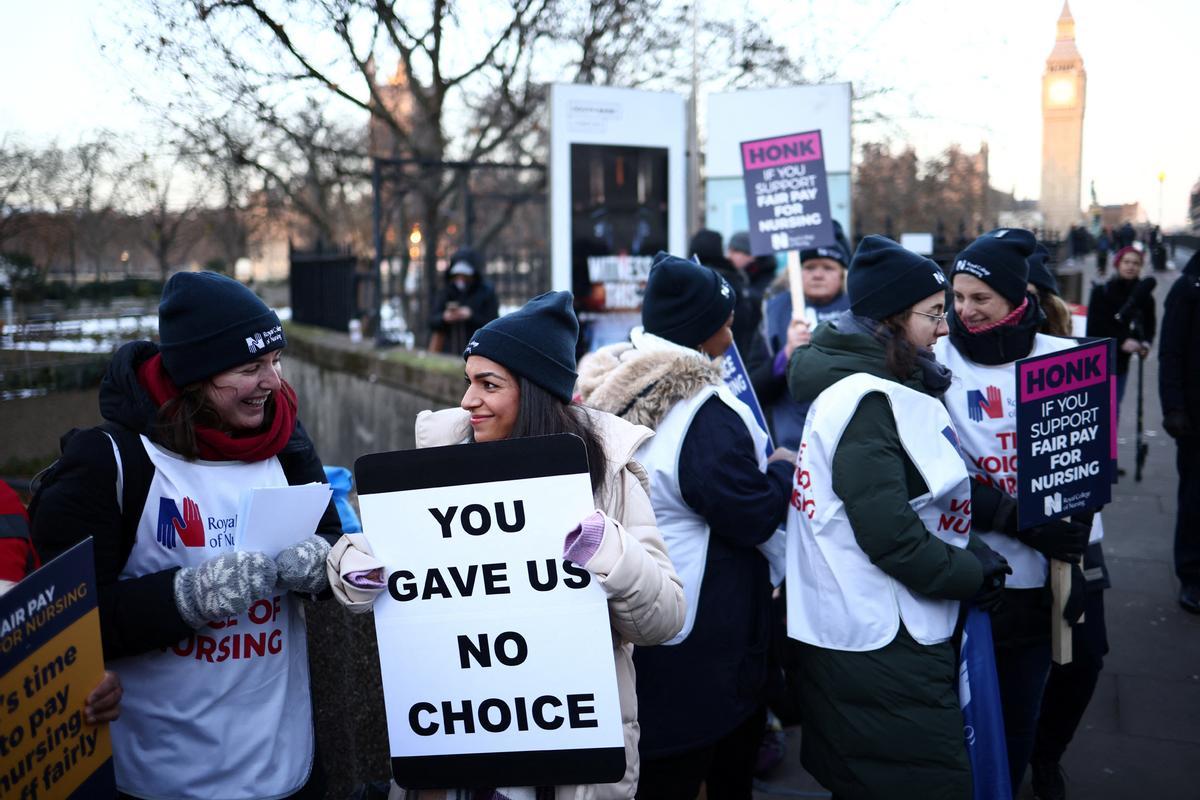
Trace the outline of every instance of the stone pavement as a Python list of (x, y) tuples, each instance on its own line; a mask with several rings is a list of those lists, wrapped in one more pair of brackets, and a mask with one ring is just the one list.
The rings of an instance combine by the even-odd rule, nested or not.
[[(1104, 598), (1110, 651), (1095, 696), (1063, 761), (1071, 800), (1195, 800), (1200, 797), (1200, 617), (1187, 614), (1178, 607), (1172, 555), (1177, 483), (1174, 441), (1162, 431), (1157, 386), (1157, 347), (1146, 360), (1144, 426), (1150, 448), (1142, 482), (1133, 481), (1133, 466), (1136, 411), (1136, 359), (1122, 410), (1119, 431), (1119, 459), (1129, 473), (1114, 487), (1113, 502), (1104, 511), (1105, 532), (1104, 547), (1113, 585)], [(755, 792), (756, 800), (785, 797), (829, 797), (799, 765), (800, 729), (790, 729), (786, 761)], [(1179, 272), (1159, 273), (1156, 294), (1161, 319), (1162, 301)], [(1180, 249), (1174, 262), (1181, 268), (1191, 254)], [(1031, 798), (1027, 779), (1019, 797)], [(1089, 257), (1087, 282), (1095, 277)]]

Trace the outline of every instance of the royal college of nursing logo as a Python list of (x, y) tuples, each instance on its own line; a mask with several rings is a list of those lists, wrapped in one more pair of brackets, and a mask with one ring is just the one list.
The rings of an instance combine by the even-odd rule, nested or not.
[(973, 422), (982, 422), (985, 413), (989, 419), (1000, 419), (1003, 414), (1003, 408), (1000, 390), (994, 386), (987, 386), (986, 391), (986, 400), (984, 393), (978, 390), (968, 390), (967, 394), (968, 416)]
[(265, 349), (270, 345), (279, 342), (282, 338), (282, 326), (275, 326), (273, 328), (253, 334), (244, 338), (249, 353), (253, 355), (260, 351)]
[(205, 530), (199, 506), (194, 500), (188, 497), (183, 497), (183, 514), (181, 515), (174, 499), (161, 497), (156, 534), (158, 542), (168, 549), (176, 548), (176, 535), (185, 547), (205, 547)]

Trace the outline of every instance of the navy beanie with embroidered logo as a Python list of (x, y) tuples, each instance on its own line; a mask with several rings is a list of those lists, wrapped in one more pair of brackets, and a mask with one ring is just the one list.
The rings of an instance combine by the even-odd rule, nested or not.
[(546, 292), (530, 300), (521, 308), (489, 323), (475, 332), (463, 354), (464, 360), (474, 355), (491, 359), (542, 388), (566, 404), (571, 401), (577, 376), (575, 355), (580, 325), (573, 309), (573, 299), (570, 291)]
[(1055, 295), (1059, 295), (1059, 290), (1055, 276), (1047, 266), (1050, 256), (1048, 249), (1039, 242), (1036, 246), (1035, 251), (1026, 260), (1028, 268), (1028, 282)]
[(647, 332), (688, 348), (694, 348), (714, 335), (729, 318), (734, 309), (735, 295), (728, 282), (715, 271), (691, 261), (660, 251), (654, 258), (643, 296), (642, 315), (643, 328)]
[(843, 229), (841, 225), (837, 220), (833, 220), (833, 225), (835, 240), (834, 244), (800, 251), (800, 259), (802, 263), (811, 259), (825, 258), (837, 261), (844, 269), (850, 262), (850, 248)]
[(945, 276), (935, 262), (909, 250), (882, 235), (867, 235), (860, 243), (850, 263), (847, 279), (847, 292), (852, 310), (855, 314), (879, 321), (905, 310), (921, 300), (947, 288)]
[(968, 274), (986, 283), (1015, 307), (1021, 306), (1026, 297), (1029, 272), (1027, 260), (1035, 251), (1037, 245), (1036, 238), (1031, 231), (1018, 228), (1001, 228), (983, 234), (963, 250), (955, 259), (951, 275)]
[(160, 351), (164, 368), (173, 382), (181, 388), (287, 346), (278, 316), (254, 292), (233, 278), (213, 272), (178, 272), (166, 282), (159, 308)]

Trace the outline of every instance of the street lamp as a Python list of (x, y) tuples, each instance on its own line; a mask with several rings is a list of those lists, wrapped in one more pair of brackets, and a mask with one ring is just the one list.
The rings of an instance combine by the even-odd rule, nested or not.
[(1163, 222), (1163, 189), (1165, 178), (1165, 171), (1160, 171), (1157, 176), (1160, 190), (1159, 195), (1159, 204), (1158, 224), (1161, 229)]

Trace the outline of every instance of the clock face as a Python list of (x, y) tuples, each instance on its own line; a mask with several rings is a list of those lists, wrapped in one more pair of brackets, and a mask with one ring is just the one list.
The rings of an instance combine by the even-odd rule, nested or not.
[(1048, 86), (1048, 101), (1051, 106), (1068, 106), (1073, 104), (1075, 100), (1075, 81), (1071, 78), (1063, 78), (1052, 79)]

